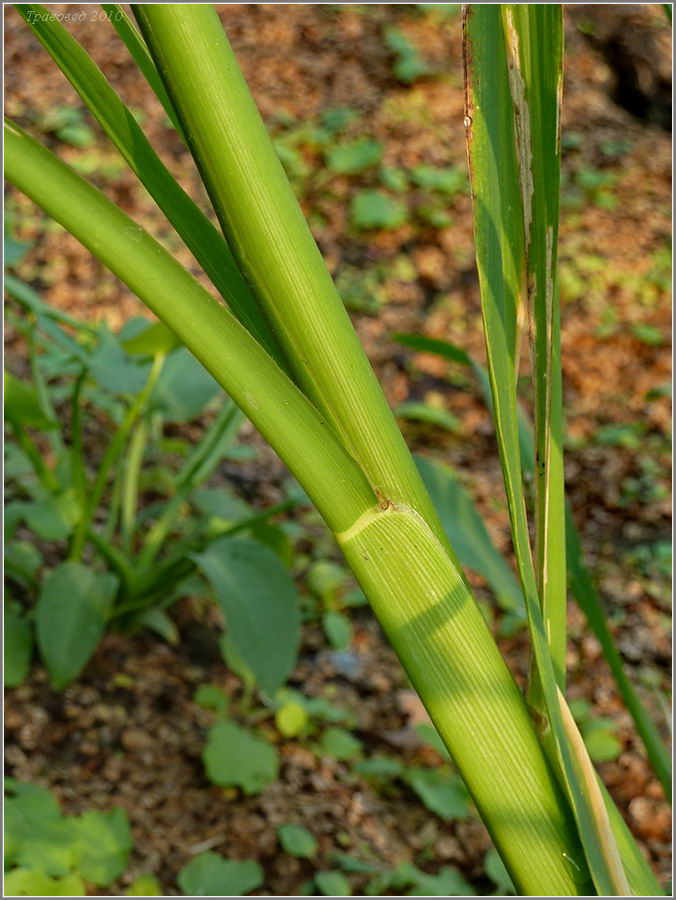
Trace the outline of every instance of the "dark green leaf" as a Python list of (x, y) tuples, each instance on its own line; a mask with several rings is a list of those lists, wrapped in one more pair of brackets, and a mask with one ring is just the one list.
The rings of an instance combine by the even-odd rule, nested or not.
[(398, 760), (393, 758), (380, 755), (375, 755), (357, 763), (354, 768), (356, 772), (365, 777), (380, 778), (395, 778), (401, 775), (403, 771), (403, 764)]
[(36, 610), (36, 619), (38, 642), (41, 655), (50, 673), (52, 684), (56, 689), (62, 688), (76, 677), (84, 667), (93, 653), (102, 635), (116, 585), (115, 577), (107, 573), (98, 575), (79, 562), (69, 561), (62, 564), (49, 575), (42, 584)]
[(218, 854), (209, 851), (196, 857), (182, 868), (178, 876), (178, 883), (186, 896), (209, 896), (232, 897), (244, 896), (261, 885), (263, 881), (263, 873), (258, 863), (252, 860), (226, 860)]
[(345, 650), (350, 644), (352, 636), (352, 626), (350, 620), (340, 612), (330, 611), (324, 614), (322, 620), (324, 631), (332, 647), (336, 650)]
[(150, 365), (146, 363), (140, 364), (126, 355), (121, 342), (105, 327), (101, 332), (99, 345), (91, 355), (89, 366), (90, 373), (99, 386), (110, 392), (118, 394), (135, 394), (141, 391), (147, 380)]
[(441, 769), (411, 768), (405, 772), (405, 780), (430, 810), (446, 820), (466, 818), (469, 814), (469, 796), (460, 776), (449, 774)]
[(484, 576), (495, 593), (499, 606), (508, 611), (524, 611), (523, 599), (518, 582), (502, 555), (497, 551), (471, 498), (450, 467), (416, 455), (416, 464), (438, 512), (450, 541), (462, 564)]
[(285, 852), (292, 856), (300, 858), (311, 858), (316, 855), (318, 848), (318, 843), (315, 837), (309, 830), (302, 826), (290, 824), (283, 824), (278, 827), (277, 831), (280, 843)]
[(265, 742), (231, 722), (219, 722), (210, 730), (208, 739), (203, 752), (203, 760), (208, 776), (213, 783), (222, 786), (236, 786), (241, 788), (245, 794), (251, 795), (259, 793), (271, 782), (276, 779), (278, 771), (278, 759), (277, 752)]
[(15, 687), (22, 683), (29, 671), (33, 645), (33, 633), (31, 625), (26, 619), (12, 611), (6, 611), (4, 618), (4, 671), (6, 687)]
[(352, 896), (352, 890), (349, 881), (341, 873), (334, 871), (321, 871), (316, 874), (314, 879), (317, 887), (323, 895), (331, 897)]
[(5, 370), (4, 377), (4, 389), (5, 417), (17, 426), (37, 428), (43, 430), (50, 430), (56, 428), (58, 423), (49, 418), (44, 412), (33, 386), (17, 378)]
[(516, 890), (501, 858), (495, 848), (491, 848), (486, 854), (484, 858), (484, 869), (486, 874), (496, 886), (498, 894), (515, 894)]
[(129, 854), (133, 846), (130, 826), (125, 811), (119, 806), (108, 812), (88, 811), (76, 820), (79, 841), (77, 853), (77, 869), (86, 880), (100, 886), (107, 886), (122, 875), (126, 868)]
[(332, 756), (339, 760), (347, 760), (356, 756), (361, 752), (362, 748), (361, 742), (346, 730), (338, 727), (330, 727), (323, 732), (321, 739), (320, 748), (323, 753), (327, 755)]
[(329, 150), (327, 154), (327, 166), (333, 172), (341, 174), (350, 174), (360, 172), (380, 161), (382, 153), (382, 145), (378, 142), (367, 138), (363, 138), (352, 142), (337, 146)]
[(407, 220), (408, 214), (407, 207), (401, 202), (378, 190), (366, 190), (358, 193), (352, 198), (350, 216), (352, 224), (359, 230), (378, 229), (394, 229), (401, 225)]
[(193, 557), (212, 585), (225, 618), (229, 632), (236, 649), (253, 672), (261, 689), (271, 696), (283, 683), (295, 666), (300, 636), (300, 618), (298, 597), (293, 583), (287, 571), (273, 552), (255, 541), (222, 539), (211, 544), (205, 552)]
[(439, 168), (424, 165), (414, 168), (411, 172), (411, 177), (414, 183), (419, 187), (451, 196), (458, 193), (468, 191), (469, 185), (466, 172), (457, 167)]
[(181, 347), (168, 357), (151, 397), (151, 405), (162, 412), (167, 421), (178, 422), (189, 421), (199, 416), (209, 402), (216, 396), (220, 389), (217, 383), (185, 347)]
[(133, 356), (153, 356), (159, 353), (168, 353), (180, 346), (181, 342), (173, 331), (168, 328), (163, 322), (157, 322), (153, 324), (149, 324), (147, 328), (138, 334), (124, 341), (123, 346), (125, 352)]

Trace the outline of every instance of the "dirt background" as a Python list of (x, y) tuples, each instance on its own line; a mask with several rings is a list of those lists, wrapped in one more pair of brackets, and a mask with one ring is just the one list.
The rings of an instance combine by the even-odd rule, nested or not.
[[(635, 549), (670, 539), (670, 398), (649, 393), (670, 381), (669, 269), (671, 140), (666, 127), (664, 87), (671, 80), (670, 40), (660, 6), (582, 7), (567, 10), (566, 80), (563, 119), (565, 180), (560, 244), (565, 398), (568, 435), (567, 484), (588, 562), (595, 573), (627, 668), (659, 722), (665, 724), (659, 697), (669, 686), (670, 608), (668, 584), (636, 563)], [(453, 863), (483, 892), (491, 890), (481, 864), (490, 841), (479, 820), (444, 824), (404, 790), (377, 792), (342, 763), (315, 755), (294, 741), (281, 742), (282, 776), (260, 796), (248, 798), (213, 786), (205, 779), (199, 755), (212, 717), (190, 700), (199, 683), (217, 683), (235, 698), (241, 686), (220, 660), (210, 616), (186, 602), (175, 613), (183, 640), (175, 649), (150, 636), (108, 635), (82, 679), (57, 695), (37, 667), (25, 685), (7, 694), (7, 773), (51, 786), (69, 813), (122, 804), (132, 820), (136, 849), (118, 893), (138, 873), (154, 871), (167, 893), (176, 893), (175, 873), (193, 854), (211, 848), (231, 858), (256, 858), (265, 870), (264, 894), (294, 894), (313, 873), (314, 864), (282, 854), (274, 830), (284, 820), (307, 824), (319, 838), (322, 859), (333, 850), (367, 848), (387, 865), (411, 858), (430, 871)], [(330, 108), (350, 106), (363, 114), (346, 134), (382, 140), (386, 166), (465, 166), (460, 17), (441, 18), (409, 6), (232, 6), (218, 8), (260, 110), (275, 135), (284, 134), (280, 119), (308, 120)], [(329, 192), (310, 176), (298, 189), (324, 257), (338, 279), (379, 266), (379, 315), (354, 314), (354, 322), (392, 404), (413, 398), (436, 401), (458, 418), (463, 432), (455, 436), (406, 423), (408, 441), (459, 469), (500, 547), (510, 554), (508, 525), (494, 435), (477, 391), (451, 367), (434, 357), (412, 356), (388, 338), (393, 331), (414, 331), (453, 341), (484, 360), (469, 196), (453, 198), (452, 224), (441, 229), (407, 223), (395, 230), (357, 234), (348, 223), (348, 203), (361, 178), (335, 178)], [(409, 762), (428, 759), (435, 752), (417, 742), (410, 726), (421, 716), (399, 666), (367, 610), (354, 615), (359, 671), (345, 673), (326, 650), (317, 626), (306, 627), (301, 657), (291, 682), (312, 696), (329, 694), (356, 716), (356, 733), (369, 750), (396, 752)], [(603, 660), (577, 608), (570, 604), (569, 695), (590, 699), (595, 714), (614, 719), (623, 748), (618, 760), (600, 766), (601, 774), (662, 881), (670, 874), (670, 813)], [(10, 190), (10, 206), (18, 238), (38, 241), (18, 270), (46, 301), (81, 318), (106, 321), (114, 328), (143, 311), (139, 302), (62, 230), (49, 226), (28, 200)], [(205, 200), (190, 159), (108, 23), (94, 20), (96, 8), (54, 4), (52, 11), (88, 11), (85, 21), (70, 26), (130, 106), (142, 112), (144, 130), (165, 162), (195, 199)], [(6, 112), (30, 129), (58, 105), (80, 106), (78, 98), (13, 10), (6, 8)], [(194, 262), (133, 176), (123, 171), (95, 123), (96, 143), (86, 151), (43, 137), (65, 159), (93, 168), (92, 180), (196, 273)], [(284, 472), (271, 453), (226, 473), (254, 503), (275, 502)], [(413, 41), (434, 74), (407, 87), (396, 80), (382, 30), (393, 23)], [(614, 207), (608, 209), (577, 189), (576, 174), (585, 169), (613, 173)], [(627, 447), (593, 439), (607, 425), (638, 425), (638, 439)], [(500, 642), (515, 673), (527, 671), (526, 638), (521, 634)], [(9, 333), (8, 358), (21, 367), (21, 346)], [(322, 159), (305, 148), (304, 161), (316, 173)], [(619, 142), (629, 147), (619, 156), (605, 151)], [(641, 326), (652, 327), (652, 342), (641, 337)]]

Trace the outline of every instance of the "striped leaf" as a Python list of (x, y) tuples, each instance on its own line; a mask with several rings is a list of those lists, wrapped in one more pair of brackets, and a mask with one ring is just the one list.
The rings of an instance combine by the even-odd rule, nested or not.
[[(519, 442), (516, 386), (519, 340), (519, 313), (528, 281), (535, 360), (535, 381), (552, 382), (552, 368), (557, 365), (560, 379), (560, 357), (550, 350), (559, 337), (554, 322), (554, 226), (558, 220), (558, 202), (551, 197), (558, 176), (542, 174), (545, 166), (557, 166), (561, 51), (545, 56), (548, 46), (561, 48), (561, 18), (544, 6), (522, 7), (518, 12), (495, 5), (474, 5), (466, 9), (464, 32), (466, 123), (475, 224), (475, 240), (494, 414), (516, 554), (529, 621), (542, 711), (546, 724), (542, 739), (566, 790), (576, 820), (586, 862), (597, 891), (603, 895), (627, 895), (629, 888), (598, 781), (560, 688), (564, 669), (551, 649), (552, 621), (542, 604), (547, 568), (539, 565), (537, 579), (530, 546), (525, 501), (521, 489), (522, 464)], [(561, 517), (563, 513), (562, 481), (546, 477), (548, 468), (557, 469), (556, 448), (551, 436), (556, 390), (539, 384), (537, 401), (544, 409), (539, 421), (547, 437), (548, 458), (536, 460), (543, 472), (545, 527), (550, 527), (547, 510), (548, 492), (560, 488)], [(556, 564), (563, 572), (563, 596), (565, 601), (565, 557)], [(564, 533), (563, 528), (547, 538), (560, 543)], [(533, 278), (539, 275), (545, 285), (534, 291)], [(530, 129), (548, 132), (534, 140)], [(543, 75), (547, 66), (554, 66), (554, 72)], [(535, 110), (527, 104), (535, 96)], [(534, 156), (542, 156), (534, 170)]]

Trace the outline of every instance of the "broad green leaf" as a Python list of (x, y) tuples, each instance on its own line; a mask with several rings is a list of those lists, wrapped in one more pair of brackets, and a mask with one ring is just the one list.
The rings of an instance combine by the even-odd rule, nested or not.
[(609, 727), (598, 721), (592, 720), (587, 726), (582, 728), (582, 735), (590, 758), (597, 763), (601, 763), (617, 759), (621, 752), (622, 746), (615, 734), (613, 726)]
[(153, 356), (159, 353), (168, 353), (180, 346), (181, 342), (175, 334), (161, 321), (153, 324), (149, 324), (147, 328), (135, 336), (123, 341), (122, 345), (126, 353), (133, 356)]
[(278, 827), (277, 831), (281, 846), (285, 852), (292, 856), (300, 858), (311, 858), (316, 855), (318, 848), (318, 844), (317, 840), (309, 830), (302, 826), (290, 824), (283, 824)]
[(400, 404), (394, 409), (394, 413), (397, 417), (435, 426), (449, 431), (453, 433), (459, 433), (461, 429), (459, 420), (444, 408), (434, 406), (427, 403), (416, 401), (409, 401)]
[(258, 863), (253, 860), (227, 860), (210, 850), (196, 857), (180, 870), (177, 882), (186, 896), (208, 896), (233, 897), (244, 896), (260, 886), (263, 882), (263, 873)]
[(9, 542), (5, 548), (5, 565), (8, 572), (14, 577), (32, 584), (35, 576), (43, 561), (42, 555), (32, 543), (18, 540)]
[(229, 704), (228, 699), (221, 688), (210, 684), (205, 684), (199, 686), (193, 697), (193, 701), (198, 705), (207, 709), (211, 709), (220, 714), (225, 715), (227, 712)]
[(77, 839), (73, 820), (63, 818), (56, 800), (48, 790), (37, 785), (7, 780), (5, 787), (5, 852), (6, 860), (23, 868), (38, 871), (46, 875), (58, 877), (67, 875), (73, 869)]
[(429, 67), (420, 56), (417, 49), (402, 31), (390, 26), (385, 31), (385, 44), (396, 56), (393, 68), (395, 76), (398, 80), (406, 84), (410, 84), (419, 78), (430, 73)]
[(201, 513), (227, 521), (234, 522), (249, 518), (252, 514), (252, 508), (244, 501), (237, 497), (229, 490), (225, 488), (206, 488), (194, 492), (191, 497), (191, 501)]
[[(176, 181), (158, 157), (128, 108), (123, 104), (102, 73), (83, 48), (49, 10), (39, 5), (19, 5), (18, 10), (51, 56), (64, 73), (128, 164), (171, 223), (238, 318), (269, 348), (276, 346), (262, 317), (249, 287), (239, 271), (228, 246), (216, 229)], [(166, 95), (153, 77), (151, 68), (144, 63), (144, 73), (159, 90), (160, 98), (166, 100)], [(138, 63), (144, 47), (136, 41), (134, 56)], [(135, 38), (135, 30), (126, 29), (124, 37), (129, 40)], [(125, 22), (113, 17), (113, 24), (124, 27)]]
[(181, 347), (170, 355), (167, 359), (151, 396), (150, 405), (161, 412), (168, 421), (177, 422), (189, 421), (199, 416), (207, 404), (221, 391), (217, 383), (186, 348)]
[(9, 372), (4, 371), (4, 408), (6, 418), (17, 427), (29, 427), (44, 430), (56, 429), (58, 423), (49, 418), (44, 412), (37, 394), (33, 386), (17, 378)]
[(25, 505), (24, 515), (28, 528), (44, 540), (55, 541), (65, 540), (71, 533), (80, 515), (80, 510), (74, 495), (71, 491), (57, 497), (53, 496)]
[(403, 764), (397, 759), (376, 754), (368, 758), (357, 763), (354, 768), (357, 773), (365, 777), (380, 778), (395, 778), (400, 776), (403, 772)]
[(392, 338), (402, 345), (421, 353), (428, 353), (441, 356), (451, 361), (464, 365), (471, 366), (472, 361), (467, 352), (446, 341), (431, 338), (421, 335), (402, 333), (393, 333)]
[(407, 891), (407, 896), (471, 896), (475, 894), (474, 889), (455, 867), (448, 866), (442, 868), (436, 875), (430, 875), (420, 871), (412, 888)]
[(130, 826), (125, 811), (119, 806), (108, 812), (88, 811), (75, 820), (79, 839), (77, 851), (77, 869), (87, 881), (102, 887), (108, 886), (124, 873), (133, 844)]
[(140, 392), (147, 382), (149, 370), (149, 363), (140, 363), (130, 358), (125, 352), (117, 337), (106, 328), (101, 328), (99, 345), (91, 355), (89, 365), (90, 374), (100, 387), (115, 394), (136, 394)]
[(498, 895), (515, 894), (516, 890), (503, 862), (495, 848), (491, 848), (486, 854), (484, 858), (484, 869), (485, 873), (496, 886)]
[(33, 632), (31, 624), (25, 618), (10, 610), (6, 610), (4, 617), (4, 670), (5, 686), (10, 688), (15, 687), (22, 683), (29, 671), (33, 645)]
[(398, 193), (404, 192), (408, 187), (408, 179), (406, 173), (403, 169), (383, 168), (379, 175), (379, 180), (383, 186)]
[(348, 617), (337, 611), (329, 611), (323, 614), (322, 621), (324, 631), (331, 645), (334, 649), (339, 651), (347, 649), (351, 643), (352, 635), (352, 626)]
[(505, 610), (525, 613), (521, 590), (516, 579), (504, 558), (494, 546), (483, 522), (477, 511), (469, 494), (464, 488), (452, 469), (444, 465), (416, 455), (416, 463), (434, 503), (450, 542), (463, 565), (483, 575), (495, 593), (498, 604)]
[(382, 155), (382, 145), (377, 141), (367, 138), (363, 138), (358, 140), (331, 148), (326, 155), (326, 160), (329, 170), (339, 174), (351, 174), (360, 172), (378, 162)]
[(350, 732), (342, 728), (336, 727), (330, 727), (323, 732), (320, 743), (320, 748), (321, 752), (342, 761), (350, 759), (356, 756), (361, 752), (362, 748), (361, 742), (354, 737)]
[(263, 691), (272, 696), (290, 674), (296, 662), (300, 636), (300, 618), (298, 597), (293, 583), (286, 570), (274, 553), (257, 542), (241, 539), (234, 540), (222, 539), (211, 544), (205, 552), (193, 555), (196, 563), (209, 580), (215, 592), (217, 601), (223, 612), (234, 646), (252, 672)]
[(349, 882), (343, 874), (335, 871), (325, 870), (317, 873), (314, 877), (315, 884), (321, 893), (325, 896), (333, 897), (352, 896), (352, 890)]
[(473, 889), (454, 867), (444, 867), (435, 875), (431, 875), (421, 870), (412, 863), (405, 861), (392, 870), (378, 873), (367, 885), (366, 892), (368, 896), (378, 896), (395, 892), (400, 894), (405, 892), (407, 896), (469, 896), (475, 894)]
[(276, 779), (278, 771), (278, 756), (276, 751), (268, 744), (232, 722), (219, 722), (210, 731), (203, 753), (203, 760), (208, 776), (213, 783), (222, 786), (236, 786), (241, 788), (245, 794), (251, 795), (259, 793), (271, 782)]
[(467, 191), (469, 187), (467, 173), (458, 167), (438, 168), (423, 165), (415, 168), (411, 171), (411, 180), (419, 187), (451, 196), (458, 193)]
[(162, 896), (163, 892), (160, 883), (154, 875), (148, 873), (138, 876), (131, 884), (125, 892), (125, 896)]
[(31, 897), (42, 896), (52, 897), (57, 896), (86, 896), (86, 886), (78, 873), (71, 873), (61, 878), (51, 878), (40, 871), (23, 868), (18, 868), (6, 873), (4, 879), (4, 896), (27, 896)]
[(405, 771), (404, 777), (409, 786), (415, 791), (428, 809), (447, 820), (468, 818), (469, 812), (469, 796), (461, 778), (442, 769), (418, 768), (410, 768)]
[(64, 562), (43, 580), (36, 608), (36, 620), (38, 644), (41, 655), (50, 674), (52, 685), (57, 689), (63, 688), (80, 673), (90, 658), (102, 636), (116, 586), (116, 579), (110, 574), (97, 574), (81, 563), (74, 561)]
[(26, 242), (17, 240), (10, 232), (7, 225), (4, 236), (4, 248), (3, 261), (5, 266), (10, 268), (18, 264), (24, 257), (33, 245), (35, 243), (31, 241)]
[(358, 230), (381, 229), (394, 229), (403, 224), (408, 218), (408, 211), (405, 204), (378, 190), (366, 190), (355, 194), (351, 202), (350, 213), (351, 222)]

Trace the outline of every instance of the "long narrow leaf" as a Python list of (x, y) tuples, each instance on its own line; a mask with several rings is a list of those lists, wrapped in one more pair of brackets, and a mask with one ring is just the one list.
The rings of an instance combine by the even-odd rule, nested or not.
[(142, 37), (120, 4), (101, 4), (102, 8), (140, 70), (163, 107), (169, 119), (185, 144), (185, 136), (170, 98), (156, 69), (154, 62)]
[(103, 74), (85, 50), (49, 10), (39, 5), (26, 4), (17, 6), (19, 12), (74, 87), (113, 143), (171, 223), (225, 300), (246, 328), (280, 361), (283, 357), (258, 306), (253, 292), (241, 274), (228, 246), (216, 229), (176, 181), (158, 157), (131, 113), (118, 97)]
[[(221, 383), (227, 372), (226, 390), (242, 410), (266, 435), (273, 435), (275, 447), (312, 496), (325, 519), (338, 531), (349, 528), (357, 516), (373, 503), (373, 495), (360, 470), (307, 399), (232, 314), (205, 291), (149, 234), (14, 123), (5, 123), (5, 165), (7, 178), (28, 196), (38, 200), (44, 210), (77, 236), (79, 240), (122, 280), (181, 338), (186, 346)], [(251, 389), (258, 383), (265, 384), (266, 402), (261, 404)], [(333, 471), (342, 471), (346, 478), (337, 480)], [(288, 427), (289, 419), (294, 421), (294, 429)]]
[(563, 75), (563, 23), (561, 5), (502, 4), (502, 13), (516, 136), (517, 159), (523, 206), (528, 303), (535, 403), (536, 484), (536, 567), (539, 595), (557, 682), (563, 690), (565, 683), (566, 632), (567, 625), (565, 544), (560, 540), (565, 528), (563, 451), (563, 422), (559, 306), (556, 274), (560, 183), (560, 138), (559, 115)]
[[(584, 561), (579, 535), (568, 501), (566, 507), (566, 559), (571, 591), (578, 605), (583, 612), (592, 631), (599, 641), (604, 655), (625, 704), (632, 717), (638, 733), (645, 746), (652, 767), (663, 786), (667, 797), (671, 797), (671, 784), (672, 772), (671, 757), (647, 708), (640, 698), (627, 674), (607, 621), (602, 602), (591, 574)], [(492, 413), (492, 400), (488, 372), (464, 350), (445, 341), (412, 334), (393, 334), (393, 338), (403, 345), (420, 352), (435, 354), (454, 362), (469, 366), (477, 378), (482, 395)], [(535, 464), (534, 441), (531, 424), (523, 408), (519, 405), (519, 433), (523, 474), (533, 476)]]

